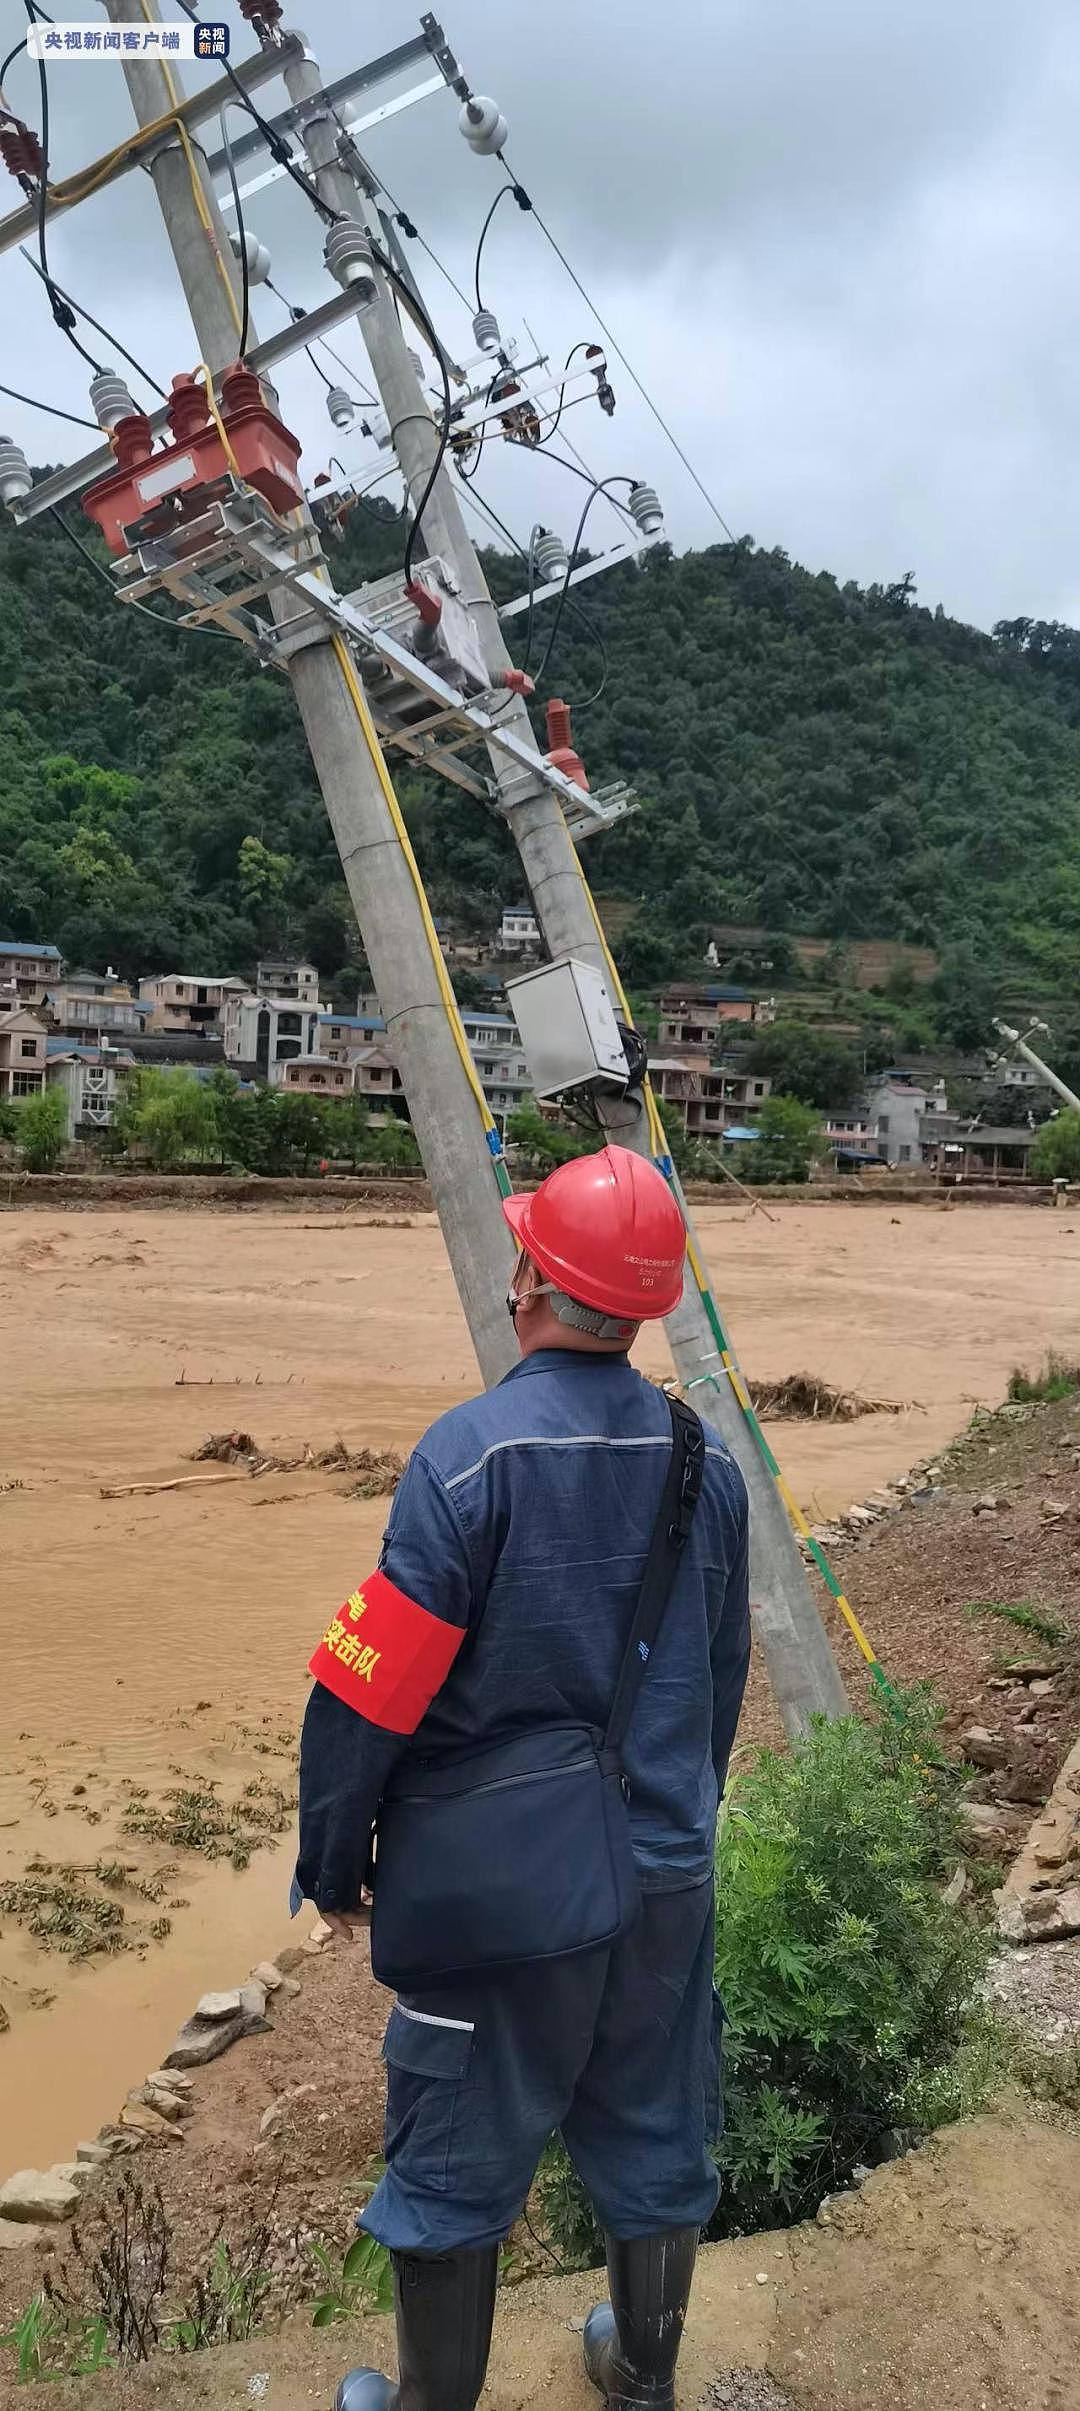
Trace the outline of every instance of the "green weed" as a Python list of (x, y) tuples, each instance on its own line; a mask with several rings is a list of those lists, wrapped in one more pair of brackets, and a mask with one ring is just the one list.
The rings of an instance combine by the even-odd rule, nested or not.
[(317, 2328), (328, 2327), (343, 2318), (361, 2312), (390, 2312), (393, 2308), (393, 2273), (389, 2253), (373, 2236), (361, 2234), (351, 2243), (339, 2266), (323, 2243), (312, 2243), (311, 2252), (324, 2281), (324, 2290), (313, 2302), (312, 2325)]
[(1008, 1384), (1008, 1400), (1019, 1403), (1057, 1402), (1080, 1390), (1080, 1364), (1071, 1363), (1052, 1350), (1047, 1355), (1041, 1368), (1030, 1375), (1021, 1368), (1014, 1368)]
[(1029, 1601), (1004, 1602), (986, 1601), (973, 1601), (965, 1604), (963, 1612), (971, 1620), (986, 1616), (1005, 1621), (1051, 1646), (1059, 1644), (1068, 1637), (1066, 1626), (1046, 1610)]

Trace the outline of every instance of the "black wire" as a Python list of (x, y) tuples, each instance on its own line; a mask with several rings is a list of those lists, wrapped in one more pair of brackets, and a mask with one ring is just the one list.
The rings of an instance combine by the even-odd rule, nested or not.
[(237, 226), (242, 289), (242, 312), (239, 339), (239, 358), (243, 362), (247, 351), (250, 329), (250, 272), (247, 251), (246, 232), (239, 187), (227, 123), (228, 103), (220, 111), (220, 122), (228, 174), (233, 197)]
[(27, 49), (27, 37), (23, 37), (11, 50), (0, 67), (0, 87), (2, 87), (5, 76), (16, 58)]
[[(532, 204), (532, 210), (538, 226), (597, 321), (614, 351), (720, 526), (731, 543), (737, 542), (732, 531), (661, 412), (642, 382), (542, 216)], [(499, 153), (499, 162), (511, 184), (517, 184), (504, 153)]]
[[(552, 423), (547, 432), (540, 440), (541, 445), (549, 443), (558, 431), (564, 411), (567, 387), (565, 382), (561, 385), (556, 413)], [(568, 355), (564, 364), (564, 372), (568, 370), (578, 351), (589, 349), (587, 339), (576, 344)]]
[(535, 675), (537, 687), (546, 675), (553, 654), (566, 604), (572, 574), (576, 564), (586, 523), (591, 510), (599, 495), (604, 492), (609, 484), (617, 482), (631, 483), (634, 481), (620, 477), (596, 483), (584, 506), (568, 561), (566, 574), (555, 612), (543, 661)]
[[(113, 597), (117, 598), (117, 589), (108, 572), (65, 520), (56, 506), (50, 504), (48, 513), (98, 577), (104, 581)], [(190, 635), (208, 636), (217, 641), (232, 641), (220, 631), (193, 625), (172, 619), (133, 599), (128, 608), (136, 610), (156, 623)]]
[[(38, 240), (42, 275), (49, 297), (54, 322), (87, 364), (98, 374), (102, 373), (102, 364), (86, 351), (74, 333), (75, 320), (72, 307), (55, 287), (49, 274), (46, 237), (49, 155), (49, 104), (47, 74), (44, 58), (37, 62), (42, 116), (41, 139), (42, 167), (39, 182), (38, 205)], [(37, 24), (36, 0), (23, 0), (31, 29)]]
[(372, 255), (393, 287), (400, 293), (417, 316), (430, 344), (439, 368), (443, 389), (443, 418), (435, 458), (421, 498), (414, 511), (406, 542), (404, 561), (404, 574), (406, 586), (412, 581), (414, 554), (424, 515), (436, 487), (450, 440), (453, 403), (448, 370), (434, 327), (425, 307), (409, 289), (378, 245), (372, 242)]
[(480, 282), (480, 273), (484, 248), (488, 232), (494, 217), (502, 201), (513, 188), (511, 183), (500, 188), (484, 220), (478, 242), (474, 268), (474, 282), (477, 310), (482, 310), (483, 304)]
[(328, 390), (332, 390), (332, 381), (315, 358), (311, 345), (305, 345), (304, 350), (312, 365)]
[[(572, 595), (567, 602), (567, 607), (599, 651), (602, 664), (601, 685), (582, 703), (574, 703), (575, 714), (586, 710), (599, 700), (606, 687), (609, 667), (606, 643), (595, 623)], [(528, 553), (484, 496), (474, 496), (478, 506), (499, 529), (521, 559), (531, 566), (531, 547)], [(527, 670), (532, 638), (527, 638), (527, 648), (524, 662), (521, 666)]]
[(0, 393), (25, 405), (77, 425), (90, 428), (99, 433), (98, 421), (91, 421), (21, 393), (4, 385), (0, 385)]
[[(316, 341), (327, 351), (366, 403), (373, 407), (378, 408), (376, 397), (370, 393), (356, 373), (324, 338), (317, 337)], [(294, 323), (300, 323), (310, 314), (303, 308), (290, 302), (268, 276), (265, 280), (268, 290), (272, 292), (286, 310)], [(328, 389), (332, 382), (315, 359), (310, 346), (305, 345), (304, 349)]]
[[(260, 129), (275, 161), (282, 166), (302, 191), (326, 224), (339, 223), (342, 214), (324, 201), (316, 186), (297, 165), (288, 145), (276, 130), (260, 113), (228, 60), (223, 60), (224, 73), (236, 91), (238, 100)], [(200, 23), (197, 9), (190, 0), (179, 0), (180, 7), (191, 23)]]
[[(109, 328), (95, 318), (50, 276), (44, 278), (51, 295), (56, 295), (99, 333), (162, 399), (168, 399), (166, 391), (158, 382), (126, 348)], [(39, 276), (43, 275), (42, 270), (24, 250), (23, 255)]]

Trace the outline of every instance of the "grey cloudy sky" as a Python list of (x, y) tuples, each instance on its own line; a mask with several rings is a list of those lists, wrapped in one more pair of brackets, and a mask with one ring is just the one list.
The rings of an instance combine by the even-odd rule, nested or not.
[[(922, 596), (982, 625), (1023, 611), (1080, 621), (1080, 287), (1079, 24), (1072, 0), (902, 0), (649, 0), (446, 1), (442, 21), (474, 88), (496, 94), (511, 124), (508, 155), (735, 528), (845, 577), (888, 580), (913, 567)], [(167, 382), (194, 351), (147, 180), (136, 175), (53, 224), (52, 267)], [(468, 291), (477, 233), (499, 175), (460, 141), (452, 98), (439, 95), (363, 137), (370, 158)], [(510, 328), (526, 317), (557, 360), (595, 325), (538, 230), (507, 203), (492, 228), (483, 296)], [(720, 533), (614, 359), (618, 412), (609, 423), (592, 404), (575, 412), (571, 431), (598, 473), (627, 469), (658, 484), (680, 549)], [(13, 254), (0, 260), (3, 379), (81, 411), (88, 371), (55, 331), (29, 269)], [(121, 135), (130, 121), (120, 75), (109, 68), (52, 70), (54, 173), (68, 174)], [(421, 0), (302, 0), (301, 20), (329, 76), (416, 31)], [(584, 489), (549, 463), (490, 446), (479, 483), (517, 530), (541, 518), (571, 536)], [(287, 183), (250, 204), (250, 221), (273, 249), (275, 282), (308, 305), (327, 291), (315, 219)], [(320, 386), (305, 362), (280, 377), (283, 411), (304, 438), (309, 474), (332, 446)], [(0, 398), (0, 422), (36, 457), (73, 457), (83, 439)], [(416, 262), (450, 348), (467, 347), (466, 314), (437, 274)], [(35, 71), (20, 61), (7, 80), (13, 103), (38, 122)], [(17, 39), (22, 6), (0, 0), (0, 41)], [(258, 294), (260, 333), (281, 322), (276, 303)], [(90, 18), (91, 0), (63, 0), (57, 18)], [(340, 348), (361, 366), (361, 344), (350, 330)]]

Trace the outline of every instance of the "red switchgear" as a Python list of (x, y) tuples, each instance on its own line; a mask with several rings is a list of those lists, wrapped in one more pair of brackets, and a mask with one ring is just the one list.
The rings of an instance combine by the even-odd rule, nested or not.
[[(122, 555), (130, 549), (125, 532), (159, 507), (179, 505), (181, 516), (190, 516), (192, 503), (201, 509), (206, 490), (231, 472), (233, 467), (209, 410), (205, 389), (189, 373), (174, 378), (167, 410), (173, 441), (156, 453), (149, 421), (139, 413), (119, 422), (113, 433), (118, 467), (86, 492), (82, 507), (101, 529), (111, 553)], [(221, 415), (240, 477), (279, 512), (293, 511), (304, 499), (296, 468), (302, 446), (266, 405), (257, 377), (238, 362), (222, 378)]]
[(562, 699), (551, 699), (546, 708), (548, 744), (547, 762), (585, 792), (589, 793), (589, 784), (583, 763), (572, 743), (571, 714), (570, 707)]
[(20, 180), (27, 179), (40, 182), (44, 174), (44, 160), (39, 138), (23, 121), (10, 115), (0, 129), (0, 158), (13, 176)]

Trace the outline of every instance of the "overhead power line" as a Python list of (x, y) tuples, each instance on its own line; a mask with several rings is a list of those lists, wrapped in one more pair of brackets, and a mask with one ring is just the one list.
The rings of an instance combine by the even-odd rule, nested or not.
[(26, 395), (4, 385), (0, 385), (0, 393), (26, 406), (83, 427), (89, 428), (100, 434), (100, 429), (96, 420), (92, 421), (42, 401), (35, 397)]
[[(714, 517), (731, 543), (737, 541), (722, 512), (698, 473), (665, 417), (647, 389), (545, 220), (533, 202), (532, 213), (538, 226), (596, 320), (614, 351)], [(511, 186), (517, 187), (517, 180), (504, 154), (500, 154), (500, 162)]]

